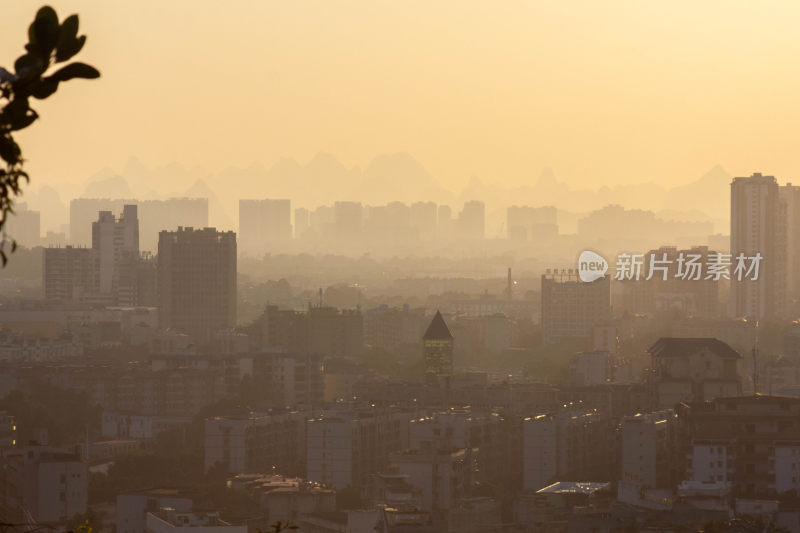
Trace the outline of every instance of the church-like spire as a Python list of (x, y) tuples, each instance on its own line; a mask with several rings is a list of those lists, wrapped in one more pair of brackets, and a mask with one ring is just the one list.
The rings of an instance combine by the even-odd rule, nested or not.
[(439, 313), (438, 309), (423, 337), (423, 340), (435, 340), (454, 339), (448, 328), (440, 312)]

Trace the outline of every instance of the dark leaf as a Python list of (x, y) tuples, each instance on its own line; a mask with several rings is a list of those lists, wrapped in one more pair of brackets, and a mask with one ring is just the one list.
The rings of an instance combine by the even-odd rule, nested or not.
[(58, 25), (59, 23), (57, 14), (55, 10), (50, 6), (43, 6), (38, 10), (35, 18), (48, 20), (52, 24)]
[(11, 253), (15, 252), (17, 248), (17, 244), (16, 240), (12, 240)]
[(3, 108), (1, 116), (4, 123), (10, 124), (13, 129), (13, 125), (23, 120), (30, 110), (27, 99), (23, 98), (15, 98)]
[(1, 250), (0, 251), (0, 258), (2, 261), (2, 266), (5, 267), (7, 263), (8, 259), (6, 254), (5, 251)]
[(58, 41), (56, 47), (56, 61), (61, 62), (67, 60), (75, 54), (78, 50), (73, 53), (69, 54), (75, 47), (77, 40), (77, 35), (79, 24), (79, 20), (77, 15), (71, 15), (64, 20), (60, 28)]
[(11, 82), (15, 81), (17, 77), (12, 73), (2, 67), (0, 67), (0, 82)]
[(36, 18), (29, 28), (29, 37), (30, 43), (34, 45), (38, 51), (41, 58), (48, 58), (55, 47), (59, 39), (59, 24), (56, 12), (50, 6), (44, 6), (37, 13)]
[(38, 99), (44, 99), (56, 92), (59, 82), (60, 81), (52, 79), (52, 77), (48, 77), (43, 79), (37, 83), (31, 91), (32, 96)]
[(16, 92), (20, 92), (20, 90), (28, 82), (41, 76), (47, 68), (49, 64), (39, 58), (37, 54), (33, 53), (29, 53), (19, 57), (15, 62), (15, 68), (18, 78), (14, 83)]
[(38, 118), (38, 114), (33, 110), (29, 109), (27, 114), (22, 117), (17, 119), (11, 126), (12, 131), (15, 131), (23, 129), (29, 126)]
[(35, 25), (34, 27), (35, 20), (29, 25), (28, 32), (28, 37), (29, 43), (24, 47), (30, 52), (38, 51), (38, 46), (37, 35), (35, 29)]
[(10, 135), (0, 136), (0, 157), (10, 165), (18, 164), (20, 158), (21, 152), (19, 147)]
[(18, 76), (23, 74), (23, 72), (32, 68), (41, 63), (35, 56), (29, 53), (21, 56), (16, 60), (14, 64), (15, 70)]
[(70, 40), (75, 39), (79, 28), (79, 20), (78, 15), (74, 14), (69, 16), (61, 23), (59, 39), (59, 43)]
[(99, 71), (93, 67), (84, 63), (79, 62), (75, 62), (64, 67), (57, 71), (47, 79), (54, 79), (58, 81), (66, 81), (75, 78), (95, 79), (99, 77), (100, 75)]
[(84, 45), (86, 41), (86, 36), (84, 35), (62, 43), (59, 43), (56, 54), (56, 60), (59, 62), (66, 61), (78, 53)]

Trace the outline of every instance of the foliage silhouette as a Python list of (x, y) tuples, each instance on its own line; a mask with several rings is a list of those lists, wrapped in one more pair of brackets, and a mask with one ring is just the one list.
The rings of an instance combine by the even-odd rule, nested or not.
[(274, 524), (272, 524), (268, 530), (258, 530), (258, 533), (279, 533), (284, 531), (293, 530), (297, 530), (298, 526), (294, 524), (287, 520), (286, 522), (279, 521)]
[(25, 46), (26, 52), (14, 62), (13, 72), (0, 66), (0, 101), (5, 101), (0, 110), (0, 158), (5, 162), (5, 168), (0, 168), (0, 260), (4, 267), (8, 260), (7, 245), (12, 253), (16, 248), (16, 242), (5, 233), (8, 217), (13, 214), (14, 199), (22, 193), (22, 182), (29, 182), (29, 177), (23, 167), (24, 160), (21, 149), (14, 139), (13, 133), (28, 127), (40, 116), (30, 106), (30, 98), (43, 100), (55, 93), (61, 83), (77, 78), (94, 79), (100, 76), (99, 71), (92, 66), (79, 62), (73, 62), (46, 76), (51, 66), (67, 61), (80, 52), (86, 41), (86, 35), (78, 36), (79, 18), (74, 14), (59, 22), (58, 15), (52, 7), (45, 6), (39, 9), (28, 30), (28, 42)]

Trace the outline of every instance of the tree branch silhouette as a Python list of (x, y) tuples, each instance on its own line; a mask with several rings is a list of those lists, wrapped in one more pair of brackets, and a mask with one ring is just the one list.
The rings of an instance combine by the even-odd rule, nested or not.
[(78, 36), (79, 18), (74, 14), (59, 22), (58, 15), (52, 7), (45, 6), (39, 9), (28, 30), (28, 42), (25, 46), (26, 53), (14, 61), (13, 72), (0, 66), (0, 102), (5, 101), (0, 112), (0, 158), (5, 164), (5, 168), (0, 168), (0, 260), (4, 267), (8, 261), (8, 245), (12, 253), (17, 247), (16, 241), (6, 233), (9, 216), (13, 215), (15, 198), (22, 194), (22, 183), (29, 183), (29, 176), (23, 168), (24, 162), (21, 149), (13, 137), (13, 133), (28, 127), (40, 116), (30, 106), (30, 98), (44, 100), (57, 91), (59, 84), (77, 78), (92, 79), (100, 77), (99, 71), (92, 66), (79, 62), (72, 62), (47, 75), (50, 67), (69, 60), (81, 51), (86, 41), (86, 35)]

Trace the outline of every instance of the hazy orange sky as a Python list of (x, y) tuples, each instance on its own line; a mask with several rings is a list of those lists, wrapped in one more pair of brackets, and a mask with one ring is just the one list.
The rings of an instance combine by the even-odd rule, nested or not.
[[(330, 1), (95, 0), (52, 2), (62, 17), (77, 12), (89, 41), (79, 58), (100, 68), (101, 80), (68, 82), (47, 102), (36, 102), (42, 118), (20, 137), (35, 184), (82, 181), (102, 166), (120, 167), (133, 154), (148, 166), (176, 162), (210, 170), (293, 157), (304, 164), (318, 150), (332, 153), (347, 165), (365, 165), (374, 155), (399, 151), (411, 152), (445, 186), (460, 190), (473, 174), (485, 181), (515, 185), (535, 180), (546, 165), (553, 168), (558, 178), (577, 187), (653, 181), (665, 184), (690, 182), (718, 163), (737, 176), (759, 170), (776, 175), (780, 181), (800, 181), (800, 159), (796, 155), (800, 132), (800, 42), (795, 34), (800, 8), (796, 2), (616, 2)], [(22, 51), (27, 27), (39, 3), (4, 1), (0, 30), (0, 65), (10, 66)]]

